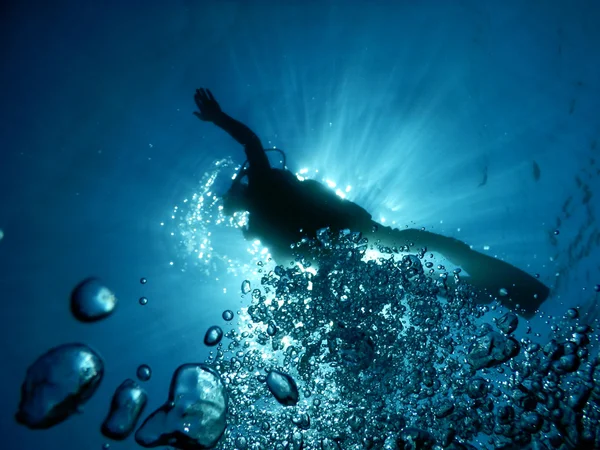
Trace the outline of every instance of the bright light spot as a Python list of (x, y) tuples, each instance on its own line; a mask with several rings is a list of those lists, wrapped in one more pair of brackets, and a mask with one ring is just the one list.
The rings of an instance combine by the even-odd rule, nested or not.
[(337, 195), (343, 199), (345, 199), (346, 195), (345, 194), (342, 190), (338, 189), (336, 191), (336, 195)]
[(380, 313), (379, 314), (383, 316), (383, 317), (387, 319), (391, 319), (392, 317), (392, 315), (390, 311), (391, 307), (391, 304), (387, 304), (385, 305), (384, 305)]
[(334, 188), (336, 187), (336, 183), (331, 180), (327, 179), (325, 181), (328, 186), (333, 189)]
[(171, 266), (175, 265), (174, 264), (174, 262), (172, 261), (168, 264)]
[(292, 343), (292, 339), (288, 336), (284, 336), (281, 341), (283, 348), (284, 352)]
[(376, 249), (372, 249), (368, 248), (365, 252), (363, 258), (364, 261), (370, 261), (375, 260), (376, 262), (379, 258), (383, 256), (383, 254)]
[(346, 193), (350, 192), (351, 188), (351, 185), (347, 185), (345, 191)]
[(382, 216), (380, 220), (382, 222), (380, 223), (385, 223), (386, 221), (387, 220), (383, 217)]
[(482, 248), (487, 251), (488, 250), (490, 250), (490, 246), (486, 245)]
[(299, 172), (300, 174), (304, 174), (308, 173), (308, 168), (302, 168)]
[(307, 272), (313, 274), (311, 275), (315, 275), (317, 274), (317, 270), (313, 267), (312, 266), (307, 268), (304, 267), (300, 262), (296, 262), (297, 267), (299, 268), (301, 272)]

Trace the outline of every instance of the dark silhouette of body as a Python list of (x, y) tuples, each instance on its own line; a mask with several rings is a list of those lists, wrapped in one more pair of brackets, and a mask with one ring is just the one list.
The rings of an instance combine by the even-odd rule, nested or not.
[[(244, 147), (248, 165), (238, 176), (229, 192), (224, 196), (226, 214), (232, 214), (237, 211), (246, 211), (250, 213), (249, 226), (245, 234), (247, 238), (258, 238), (268, 247), (278, 263), (283, 263), (293, 256), (289, 246), (305, 237), (315, 237), (318, 230), (328, 227), (334, 232), (344, 229), (359, 231), (372, 242), (378, 241), (389, 247), (409, 245), (414, 249), (424, 248), (442, 255), (452, 263), (466, 271), (469, 276), (466, 281), (481, 292), (484, 300), (496, 297), (512, 309), (519, 305), (518, 311), (525, 317), (532, 317), (549, 294), (549, 288), (534, 277), (508, 263), (475, 251), (459, 240), (422, 230), (412, 229), (399, 230), (384, 226), (372, 220), (371, 215), (361, 207), (334, 194), (331, 190), (314, 180), (301, 181), (289, 171), (272, 168), (259, 138), (248, 127), (224, 113), (209, 90), (198, 89), (194, 97), (199, 110), (194, 113), (199, 119), (213, 123), (227, 132)], [(247, 184), (241, 183), (241, 179), (247, 177)]]

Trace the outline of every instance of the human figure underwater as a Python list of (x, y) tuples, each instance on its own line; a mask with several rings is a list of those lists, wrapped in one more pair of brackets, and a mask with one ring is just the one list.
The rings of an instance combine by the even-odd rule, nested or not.
[[(549, 288), (534, 277), (503, 261), (478, 252), (459, 240), (422, 230), (414, 229), (399, 230), (384, 226), (372, 220), (372, 216), (361, 207), (334, 194), (331, 190), (314, 180), (301, 181), (288, 170), (272, 168), (260, 140), (254, 132), (245, 125), (224, 113), (209, 89), (197, 89), (194, 97), (198, 110), (193, 113), (203, 121), (211, 122), (227, 132), (244, 147), (248, 163), (238, 175), (224, 198), (224, 212), (228, 215), (241, 211), (249, 211), (249, 226), (245, 233), (246, 238), (257, 238), (267, 246), (279, 264), (291, 257), (290, 245), (305, 237), (314, 238), (318, 230), (328, 227), (333, 233), (345, 229), (359, 231), (372, 242), (379, 240), (386, 246), (405, 245), (438, 253), (467, 272), (469, 277), (464, 279), (489, 299), (496, 297), (509, 307), (520, 306), (517, 312), (530, 319), (549, 295)], [(247, 184), (240, 183), (247, 176)]]

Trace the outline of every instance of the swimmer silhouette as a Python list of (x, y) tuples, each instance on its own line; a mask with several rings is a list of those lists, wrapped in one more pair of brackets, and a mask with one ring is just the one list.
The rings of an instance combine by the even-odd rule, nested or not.
[(211, 122), (227, 132), (244, 147), (247, 160), (229, 190), (224, 196), (224, 212), (228, 215), (241, 211), (249, 211), (249, 226), (244, 232), (247, 239), (258, 239), (267, 246), (278, 263), (289, 261), (293, 256), (289, 246), (305, 237), (316, 237), (317, 230), (328, 227), (333, 232), (345, 229), (359, 231), (372, 242), (379, 240), (387, 247), (409, 245), (415, 249), (427, 248), (427, 252), (436, 252), (468, 273), (467, 281), (482, 294), (480, 298), (485, 301), (496, 297), (504, 304), (512, 309), (519, 305), (517, 311), (527, 318), (531, 318), (549, 294), (549, 288), (534, 277), (505, 262), (478, 252), (459, 240), (422, 230), (410, 229), (399, 230), (384, 226), (372, 220), (372, 216), (361, 207), (334, 194), (331, 190), (314, 180), (301, 181), (288, 170), (272, 168), (259, 137), (245, 125), (224, 113), (209, 89), (197, 89), (194, 99), (199, 110), (193, 113), (203, 121)]

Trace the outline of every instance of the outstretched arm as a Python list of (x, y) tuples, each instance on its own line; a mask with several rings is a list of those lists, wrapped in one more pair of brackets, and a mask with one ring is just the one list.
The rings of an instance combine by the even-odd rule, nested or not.
[(222, 111), (218, 103), (209, 89), (197, 89), (194, 98), (199, 110), (193, 113), (201, 120), (212, 122), (227, 132), (238, 142), (244, 146), (246, 155), (249, 163), (251, 173), (260, 173), (269, 169), (270, 165), (267, 156), (257, 135), (244, 124), (234, 119)]

